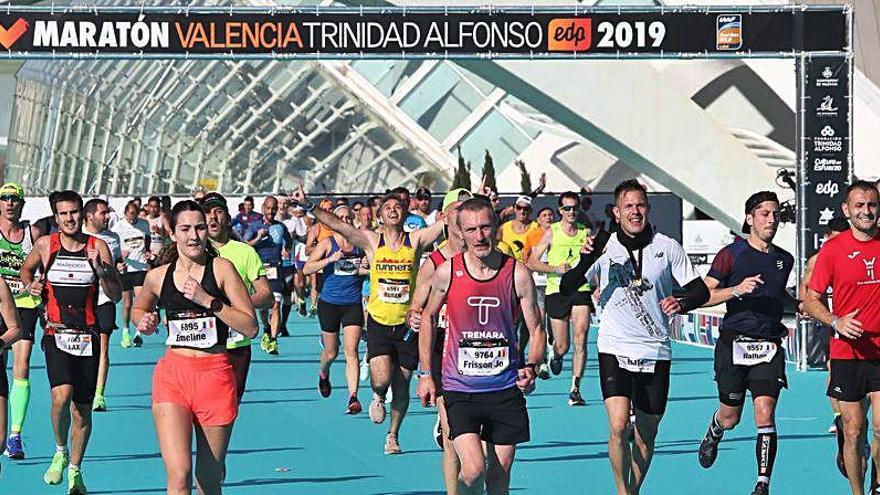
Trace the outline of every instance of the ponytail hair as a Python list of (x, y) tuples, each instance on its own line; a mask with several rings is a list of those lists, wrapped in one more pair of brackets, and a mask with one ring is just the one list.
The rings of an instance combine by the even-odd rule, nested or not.
[[(171, 210), (169, 220), (172, 230), (176, 230), (177, 220), (180, 213), (190, 211), (199, 212), (204, 220), (206, 220), (206, 215), (204, 210), (200, 204), (193, 200), (182, 200), (174, 205)], [(176, 261), (179, 257), (179, 253), (177, 249), (176, 243), (171, 243), (163, 248), (158, 257), (158, 265), (168, 264)], [(206, 251), (209, 257), (219, 257), (219, 254), (210, 242), (206, 242)]]

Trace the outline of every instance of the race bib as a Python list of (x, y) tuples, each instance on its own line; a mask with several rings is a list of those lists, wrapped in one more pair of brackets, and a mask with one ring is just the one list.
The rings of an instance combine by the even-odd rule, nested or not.
[(378, 290), (378, 294), (380, 301), (387, 303), (405, 304), (409, 302), (410, 294), (410, 286), (408, 280), (385, 279), (379, 279)]
[(230, 328), (228, 331), (227, 344), (237, 344), (242, 342), (246, 340), (246, 336)]
[(278, 270), (277, 266), (265, 265), (264, 266), (266, 273), (266, 275), (269, 280), (274, 280), (278, 278)]
[(143, 250), (145, 246), (144, 236), (139, 237), (129, 238), (124, 240), (124, 245), (125, 249), (131, 252), (137, 252)]
[(497, 376), (508, 369), (510, 364), (509, 343), (507, 339), (494, 339), (478, 340), (460, 339), (458, 353), (458, 370), (461, 375), (479, 377)]
[(214, 316), (200, 318), (168, 320), (168, 325), (169, 335), (166, 341), (166, 345), (190, 347), (194, 348), (205, 349), (212, 347), (218, 343), (216, 320)]
[(63, 352), (74, 356), (83, 357), (91, 357), (93, 354), (93, 348), (92, 335), (89, 333), (78, 332), (67, 330), (56, 329), (54, 332), (56, 347)]
[(647, 359), (634, 359), (621, 356), (616, 356), (620, 368), (636, 373), (654, 373), (657, 360)]
[(8, 278), (4, 277), (4, 281), (5, 280), (13, 296), (16, 297), (24, 292), (24, 284), (18, 279)]
[(334, 263), (334, 275), (341, 276), (354, 276), (358, 274), (359, 264), (359, 258), (344, 258)]
[(733, 341), (733, 365), (752, 366), (759, 364), (771, 362), (779, 347), (773, 342), (741, 338)]
[(447, 328), (447, 305), (443, 304), (438, 312), (437, 319), (437, 327), (441, 329)]

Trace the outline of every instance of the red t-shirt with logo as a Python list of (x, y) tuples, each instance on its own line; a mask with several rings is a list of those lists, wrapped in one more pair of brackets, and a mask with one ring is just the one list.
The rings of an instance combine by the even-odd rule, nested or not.
[(876, 263), (880, 258), (880, 232), (874, 239), (867, 241), (860, 241), (854, 238), (852, 230), (848, 230), (825, 243), (819, 251), (809, 286), (813, 290), (823, 295), (830, 286), (833, 290), (834, 304), (834, 314), (840, 318), (858, 309), (859, 313), (854, 317), (862, 323), (863, 337), (851, 339), (837, 335), (831, 341), (831, 359), (880, 359), (880, 263)]

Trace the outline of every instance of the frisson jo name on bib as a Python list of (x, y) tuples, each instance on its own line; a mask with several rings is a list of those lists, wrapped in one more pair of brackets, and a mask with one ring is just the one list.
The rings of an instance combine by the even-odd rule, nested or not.
[(510, 364), (509, 341), (503, 338), (478, 340), (470, 339), (460, 339), (458, 350), (458, 370), (461, 375), (468, 376), (495, 376), (507, 370)]
[(216, 319), (213, 315), (207, 317), (180, 319), (168, 320), (169, 337), (166, 340), (166, 345), (191, 347), (200, 348), (209, 348), (217, 344), (218, 341)]

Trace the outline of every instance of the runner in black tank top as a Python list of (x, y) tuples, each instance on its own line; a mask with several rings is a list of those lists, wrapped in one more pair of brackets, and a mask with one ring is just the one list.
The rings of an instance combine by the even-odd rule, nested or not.
[(218, 256), (208, 245), (206, 215), (199, 204), (189, 200), (178, 203), (172, 210), (170, 222), (175, 243), (170, 263), (149, 271), (132, 310), (132, 320), (138, 321), (138, 330), (148, 335), (155, 332), (159, 322), (155, 307), (159, 302), (166, 312), (168, 333), (166, 354), (156, 365), (153, 376), (152, 408), (166, 473), (168, 493), (189, 493), (192, 477), (191, 447), (193, 430), (198, 438), (196, 480), (200, 493), (219, 494), (225, 473), (224, 462), (232, 429), (238, 410), (235, 376), (225, 348), (230, 326), (249, 338), (256, 336), (257, 326), (253, 306), (243, 282), (231, 262)]
[[(121, 298), (121, 284), (106, 242), (82, 233), (82, 198), (75, 191), (63, 191), (53, 195), (50, 203), (59, 229), (56, 233), (38, 238), (21, 268), (21, 282), (29, 293), (42, 296), (46, 322), (42, 343), (45, 353), (52, 400), (51, 417), (56, 445), (56, 452), (43, 479), (48, 484), (53, 485), (62, 483), (64, 470), (68, 467), (68, 493), (87, 493), (80, 468), (91, 431), (91, 411), (97, 379), (100, 342), (95, 332), (97, 324), (95, 314), (98, 290), (103, 290), (111, 301), (118, 302)], [(71, 451), (68, 455), (67, 443), (69, 436), (73, 438)], [(42, 271), (41, 276), (34, 276), (38, 269)]]

